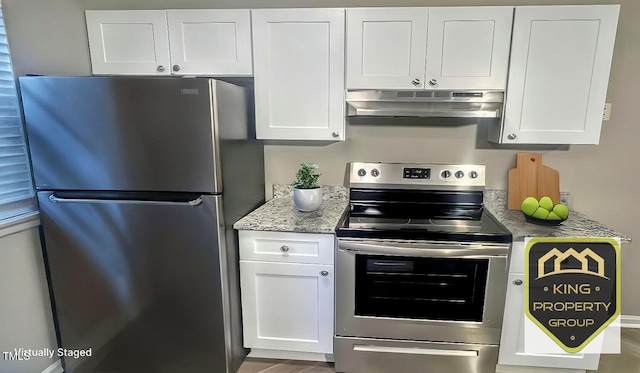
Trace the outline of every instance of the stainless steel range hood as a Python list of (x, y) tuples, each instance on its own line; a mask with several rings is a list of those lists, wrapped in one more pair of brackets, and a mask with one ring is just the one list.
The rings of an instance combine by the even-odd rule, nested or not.
[(346, 98), (347, 106), (347, 116), (404, 117), (439, 117), (462, 118), (500, 118), (502, 114), (504, 98), (504, 91), (471, 91), (417, 90), (413, 91), (371, 90), (354, 90), (347, 92)]

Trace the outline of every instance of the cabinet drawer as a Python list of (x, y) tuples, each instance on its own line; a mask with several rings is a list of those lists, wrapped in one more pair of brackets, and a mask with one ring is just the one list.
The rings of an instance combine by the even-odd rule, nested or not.
[(318, 264), (334, 264), (334, 235), (330, 234), (317, 234), (261, 231), (239, 231), (240, 260), (249, 260), (273, 262), (288, 262)]
[(340, 372), (367, 373), (392, 372), (456, 372), (494, 373), (498, 354), (498, 345), (426, 342), (345, 337), (336, 337), (334, 341), (335, 371)]

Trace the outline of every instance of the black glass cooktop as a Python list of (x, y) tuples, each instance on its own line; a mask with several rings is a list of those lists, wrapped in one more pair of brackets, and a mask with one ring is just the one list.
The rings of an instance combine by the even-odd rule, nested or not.
[(482, 199), (483, 195), (482, 191), (467, 192), (453, 191), (389, 191), (352, 189), (350, 193), (350, 209), (342, 218), (336, 229), (336, 236), (341, 237), (383, 239), (431, 240), (470, 242), (478, 241), (487, 242), (511, 242), (513, 235), (489, 213), (483, 209)]

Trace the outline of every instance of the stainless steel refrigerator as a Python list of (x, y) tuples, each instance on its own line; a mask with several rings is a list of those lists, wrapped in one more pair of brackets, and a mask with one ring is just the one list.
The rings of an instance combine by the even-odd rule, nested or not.
[(91, 357), (64, 357), (65, 372), (210, 372), (214, 373), (235, 372), (245, 356), (242, 340), (236, 236), (231, 227), (234, 222), (264, 201), (263, 145), (254, 138), (247, 120), (247, 93), (241, 87), (220, 81), (202, 78), (80, 77), (51, 77), (36, 76), (19, 78), (44, 238), (44, 250), (61, 348), (73, 350), (90, 350)]

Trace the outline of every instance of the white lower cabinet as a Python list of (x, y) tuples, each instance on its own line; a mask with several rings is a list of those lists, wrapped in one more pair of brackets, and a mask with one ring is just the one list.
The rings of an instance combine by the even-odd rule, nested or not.
[(323, 353), (332, 354), (333, 334), (333, 267), (328, 265), (317, 265), (290, 263), (275, 263), (240, 261), (243, 306), (244, 336), (245, 347), (267, 349)]
[(572, 373), (583, 372), (587, 370), (597, 370), (600, 356), (596, 354), (585, 354), (563, 355), (524, 353), (524, 325), (525, 321), (524, 306), (524, 294), (525, 290), (524, 279), (524, 242), (514, 242), (512, 248), (505, 306), (497, 369), (497, 373)]
[[(333, 235), (323, 234), (305, 234), (278, 232), (240, 231), (240, 267), (244, 346), (261, 352), (260, 357), (281, 357), (296, 358), (295, 353), (318, 354), (319, 360), (322, 354), (333, 354), (334, 314), (334, 273), (333, 258), (334, 242)], [(321, 255), (309, 255), (310, 261), (315, 263), (306, 263), (302, 253), (314, 247), (318, 249), (310, 252), (324, 253)], [(257, 260), (256, 252), (271, 252), (276, 255), (279, 250), (279, 255), (267, 256), (268, 260)], [(270, 250), (277, 247), (277, 251)]]

